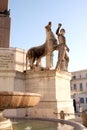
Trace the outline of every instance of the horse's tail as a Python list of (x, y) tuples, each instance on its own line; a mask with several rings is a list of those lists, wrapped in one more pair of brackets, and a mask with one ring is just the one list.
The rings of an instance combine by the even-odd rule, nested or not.
[(28, 60), (28, 55), (26, 53), (26, 70), (27, 72)]
[(28, 60), (30, 63), (30, 59), (32, 59), (32, 51), (33, 50), (29, 49), (26, 54), (26, 71), (28, 67)]
[(27, 70), (28, 65), (28, 61), (30, 58), (30, 51), (28, 50), (26, 54), (26, 72)]

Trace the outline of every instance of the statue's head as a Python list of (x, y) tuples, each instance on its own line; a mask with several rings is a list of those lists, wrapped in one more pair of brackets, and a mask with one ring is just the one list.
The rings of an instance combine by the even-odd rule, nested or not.
[(64, 35), (65, 33), (65, 29), (62, 28), (60, 31), (60, 34)]

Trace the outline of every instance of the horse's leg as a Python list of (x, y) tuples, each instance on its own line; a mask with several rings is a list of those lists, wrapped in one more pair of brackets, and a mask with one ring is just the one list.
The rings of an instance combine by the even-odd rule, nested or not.
[(41, 58), (38, 58), (36, 61), (36, 66), (39, 66), (41, 61)]
[(33, 56), (30, 60), (30, 68), (33, 69), (33, 66), (35, 59)]

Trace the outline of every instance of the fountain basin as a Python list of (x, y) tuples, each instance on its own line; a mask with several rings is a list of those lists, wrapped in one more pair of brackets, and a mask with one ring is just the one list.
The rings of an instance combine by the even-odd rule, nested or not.
[[(27, 93), (19, 92), (15, 92), (1, 91), (0, 94), (0, 111), (3, 111), (5, 109), (10, 109), (23, 108), (32, 107), (38, 104), (40, 100), (41, 95), (36, 93)], [(8, 119), (4, 118), (2, 112), (0, 112), (0, 130), (4, 129), (8, 129), (10, 130), (12, 125), (11, 121)]]
[(0, 94), (0, 110), (9, 109), (21, 108), (32, 107), (38, 104), (40, 100), (41, 95), (36, 93), (29, 93), (15, 92), (1, 91)]
[(77, 122), (73, 121), (60, 119), (48, 118), (32, 118), (28, 119), (29, 118), (25, 119), (17, 119), (13, 120), (13, 125), (12, 123), (13, 130), (87, 130), (87, 128), (85, 127), (81, 124)]

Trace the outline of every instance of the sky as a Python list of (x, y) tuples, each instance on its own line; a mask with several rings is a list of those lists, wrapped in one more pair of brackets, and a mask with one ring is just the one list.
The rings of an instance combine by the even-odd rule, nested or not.
[[(66, 43), (70, 50), (68, 54), (70, 60), (68, 69), (70, 72), (75, 71), (81, 70), (83, 69), (87, 69), (87, 23), (87, 0), (9, 0), (9, 5), (11, 21), (11, 25), (10, 42), (10, 46), (20, 48), (26, 50), (34, 46), (38, 46), (44, 43), (46, 37), (45, 28), (44, 28), (48, 23), (50, 20), (52, 23), (52, 30), (56, 38), (57, 38), (55, 32), (58, 26), (58, 23), (62, 23), (62, 29), (63, 27), (66, 31), (65, 38), (66, 36)], [(56, 64), (57, 60), (58, 53), (56, 50), (54, 53), (54, 64)]]

